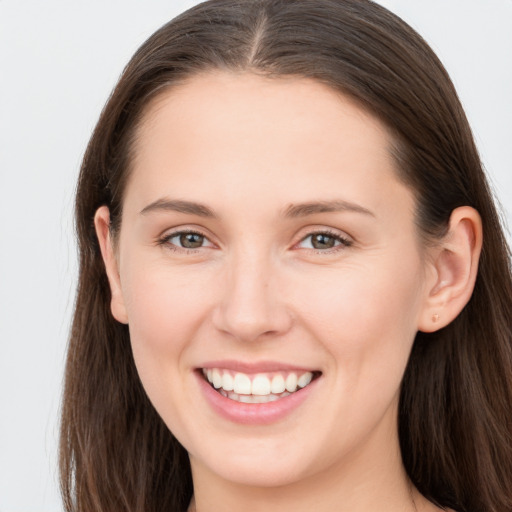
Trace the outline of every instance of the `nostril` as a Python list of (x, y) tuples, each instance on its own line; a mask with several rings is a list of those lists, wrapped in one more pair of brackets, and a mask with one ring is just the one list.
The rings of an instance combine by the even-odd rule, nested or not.
[(279, 307), (264, 309), (260, 304), (259, 308), (245, 309), (240, 305), (221, 308), (215, 313), (213, 322), (215, 327), (220, 331), (242, 342), (250, 342), (267, 339), (280, 336), (288, 332), (292, 324), (291, 317), (285, 309), (279, 310)]
[(227, 334), (240, 341), (249, 342), (281, 335), (289, 330), (292, 324), (292, 317), (287, 307), (283, 302), (283, 296), (278, 279), (272, 279), (272, 270), (267, 260), (261, 255), (257, 257), (250, 254), (245, 253), (232, 262), (223, 284), (218, 303), (213, 311), (213, 322), (216, 329)]

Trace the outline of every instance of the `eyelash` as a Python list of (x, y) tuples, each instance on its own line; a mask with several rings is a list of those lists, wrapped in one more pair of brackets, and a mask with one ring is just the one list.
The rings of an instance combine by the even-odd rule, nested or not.
[[(336, 242), (340, 243), (331, 248), (323, 249), (307, 248), (307, 250), (312, 251), (318, 254), (332, 254), (332, 253), (349, 247), (353, 245), (353, 242), (349, 239), (335, 232), (328, 230), (320, 230), (309, 233), (300, 240), (294, 247), (296, 247), (310, 238), (314, 236), (323, 235), (333, 239)], [(209, 238), (199, 231), (189, 229), (175, 232), (168, 234), (157, 240), (157, 245), (166, 247), (174, 251), (184, 251), (187, 253), (195, 253), (200, 249), (204, 248), (205, 246), (198, 247), (193, 249), (180, 246), (170, 242), (172, 239), (184, 235), (198, 235), (211, 244)]]
[(314, 236), (323, 235), (333, 239), (336, 242), (340, 243), (331, 248), (323, 249), (308, 248), (308, 250), (314, 251), (317, 254), (331, 254), (338, 251), (352, 246), (353, 244), (352, 240), (349, 239), (336, 232), (323, 229), (325, 230), (314, 231), (302, 238), (296, 246), (302, 243), (308, 239)]
[(204, 246), (193, 249), (179, 246), (171, 242), (172, 239), (178, 237), (182, 235), (197, 235), (203, 238), (211, 244), (208, 238), (204, 234), (199, 231), (188, 229), (175, 232), (168, 234), (157, 240), (157, 244), (160, 246), (165, 246), (170, 249), (174, 251), (184, 251), (187, 253), (195, 253)]

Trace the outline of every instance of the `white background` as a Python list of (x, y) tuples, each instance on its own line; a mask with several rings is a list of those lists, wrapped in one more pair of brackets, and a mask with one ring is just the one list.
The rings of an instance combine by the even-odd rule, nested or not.
[[(66, 341), (72, 310), (76, 277), (76, 260), (72, 215), (73, 194), (80, 161), (90, 134), (102, 107), (124, 66), (137, 47), (156, 29), (179, 12), (198, 2), (169, 0), (0, 0), (0, 512), (61, 511), (57, 482), (56, 455), (58, 432), (58, 415)], [(401, 16), (424, 36), (441, 58), (453, 78), (473, 128), (484, 161), (508, 220), (512, 219), (512, 0), (381, 0), (383, 4)]]

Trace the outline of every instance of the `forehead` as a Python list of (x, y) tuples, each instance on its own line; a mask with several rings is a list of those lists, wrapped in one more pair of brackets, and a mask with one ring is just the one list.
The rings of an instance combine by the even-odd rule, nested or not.
[(250, 188), (255, 195), (285, 199), (291, 202), (307, 201), (315, 194), (323, 197), (341, 192), (356, 200), (365, 195), (377, 204), (386, 185), (398, 185), (394, 163), (390, 151), (391, 137), (381, 122), (342, 94), (314, 80), (302, 78), (268, 78), (249, 73), (240, 74), (216, 72), (199, 75), (163, 93), (148, 106), (137, 133), (132, 171), (127, 196), (136, 189), (141, 206), (160, 195), (177, 191), (181, 196), (193, 195), (204, 203), (217, 198), (219, 205), (234, 201), (244, 188)]
[[(285, 77), (271, 78), (251, 73), (235, 73), (218, 71), (196, 75), (184, 82), (172, 87), (156, 97), (147, 107), (138, 131), (138, 149), (145, 145), (147, 139), (172, 128), (171, 123), (177, 125), (180, 132), (185, 128), (198, 137), (206, 133), (209, 142), (217, 142), (226, 135), (251, 136), (250, 141), (255, 145), (259, 142), (269, 143), (264, 138), (265, 134), (279, 134), (279, 140), (301, 135), (313, 136), (315, 144), (332, 142), (332, 136), (343, 135), (343, 144), (356, 143), (362, 132), (355, 128), (363, 128), (365, 141), (358, 141), (384, 149), (390, 141), (390, 135), (383, 125), (373, 116), (357, 105), (355, 101), (328, 86), (309, 78), (297, 77)], [(200, 138), (195, 141), (205, 143), (206, 139)], [(262, 128), (265, 132), (254, 133)], [(340, 131), (344, 127), (349, 129)]]

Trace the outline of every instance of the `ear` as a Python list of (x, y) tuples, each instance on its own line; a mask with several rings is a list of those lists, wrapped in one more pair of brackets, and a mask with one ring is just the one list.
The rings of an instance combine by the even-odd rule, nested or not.
[(112, 241), (110, 230), (110, 214), (107, 206), (102, 206), (96, 212), (94, 218), (96, 233), (99, 243), (102, 256), (104, 262), (111, 291), (111, 310), (112, 314), (117, 321), (126, 324), (128, 323), (128, 319), (121, 287), (120, 276), (118, 269), (118, 265)]
[(456, 318), (471, 298), (475, 283), (478, 269), (478, 265), (482, 244), (482, 225), (480, 216), (476, 210), (467, 206), (456, 208), (451, 214), (448, 232), (430, 254), (431, 263), (433, 272), (428, 274), (432, 277), (427, 285), (426, 296), (424, 306), (420, 316), (418, 330), (425, 332), (434, 332), (447, 325)]

